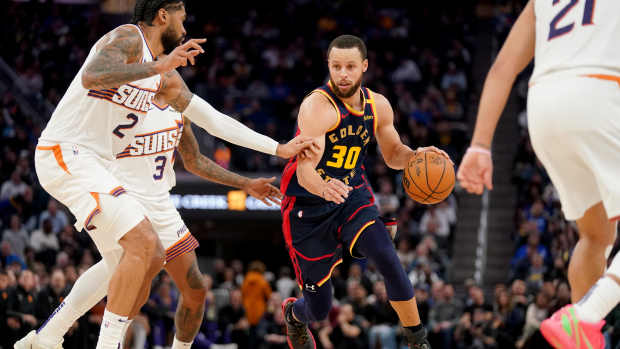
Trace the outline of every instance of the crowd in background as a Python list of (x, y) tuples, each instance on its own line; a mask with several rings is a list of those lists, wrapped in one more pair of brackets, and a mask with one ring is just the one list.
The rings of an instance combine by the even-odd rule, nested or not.
[[(200, 1), (188, 4), (188, 36), (208, 36), (207, 51), (196, 66), (180, 70), (191, 89), (222, 111), (279, 141), (292, 138), (297, 110), (303, 96), (326, 81), (325, 49), (332, 38), (344, 32), (363, 36), (369, 48), (369, 67), (364, 84), (389, 98), (395, 111), (395, 123), (403, 141), (413, 148), (431, 144), (445, 149), (458, 164), (467, 143), (468, 123), (476, 97), (471, 76), (475, 46), (472, 8), (466, 5), (449, 9), (432, 5), (391, 8), (391, 2), (348, 5), (344, 2), (294, 0), (260, 4), (224, 4), (216, 9)], [(514, 237), (515, 249), (509, 281), (486, 293), (472, 281), (457, 286), (447, 282), (459, 198), (453, 196), (438, 206), (426, 207), (405, 198), (398, 173), (386, 167), (376, 147), (371, 147), (366, 165), (382, 214), (398, 218), (397, 253), (414, 286), (422, 319), (434, 349), (543, 348), (546, 344), (537, 330), (541, 320), (570, 300), (565, 268), (577, 238), (575, 226), (564, 221), (556, 194), (528, 142), (525, 111), (520, 115), (521, 135), (513, 175), (519, 194)], [(0, 348), (6, 348), (32, 328), (37, 328), (64, 298), (79, 275), (100, 258), (87, 235), (74, 229), (71, 215), (39, 187), (33, 165), (33, 151), (46, 118), (25, 113), (15, 95), (0, 88), (0, 334)], [(0, 22), (1, 57), (15, 70), (31, 92), (56, 105), (96, 39), (107, 26), (97, 7), (29, 3), (9, 3), (5, 21)], [(279, 269), (267, 270), (261, 262), (227, 261), (204, 255), (210, 262), (205, 274), (208, 290), (205, 318), (193, 347), (206, 348), (234, 344), (241, 348), (287, 348), (280, 306), (281, 300), (299, 291), (286, 259)], [(333, 272), (335, 305), (327, 320), (311, 326), (319, 348), (397, 348), (403, 345), (396, 316), (388, 302), (384, 284), (372, 263), (348, 262)], [(127, 335), (128, 348), (164, 348), (170, 345), (174, 330), (174, 314), (179, 295), (170, 278), (162, 272), (155, 281), (151, 296)], [(198, 131), (201, 150), (224, 167), (240, 171), (280, 172), (283, 164), (278, 160), (222, 142)], [(72, 327), (65, 339), (64, 349), (93, 347), (105, 305), (102, 301)], [(514, 13), (498, 11), (494, 23), (498, 38), (503, 38), (514, 20)], [(612, 313), (610, 324), (620, 323), (620, 314)], [(608, 336), (618, 342), (614, 330), (608, 330)]]

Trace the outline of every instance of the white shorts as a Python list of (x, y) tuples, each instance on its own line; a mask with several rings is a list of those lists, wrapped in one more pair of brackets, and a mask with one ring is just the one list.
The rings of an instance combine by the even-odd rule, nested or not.
[(145, 210), (145, 214), (151, 223), (154, 230), (158, 236), (166, 252), (166, 263), (177, 257), (190, 252), (197, 248), (199, 244), (189, 231), (171, 200), (168, 194), (159, 199), (147, 198), (143, 198), (128, 191), (129, 196), (134, 197), (142, 206)]
[(528, 98), (528, 125), (533, 149), (545, 168), (558, 192), (566, 220), (575, 220), (583, 217), (585, 211), (597, 203), (602, 201), (609, 220), (620, 218), (620, 87), (618, 82), (589, 77), (565, 76), (541, 81), (530, 87)]
[(76, 218), (75, 228), (79, 231), (83, 228), (88, 232), (100, 252), (104, 253), (111, 250), (120, 248), (118, 242), (124, 234), (133, 228), (144, 219), (144, 208), (133, 198), (128, 195), (123, 195), (125, 191), (121, 184), (108, 170), (108, 162), (95, 154), (89, 149), (81, 146), (69, 143), (52, 144), (44, 142), (39, 142), (35, 154), (35, 167), (40, 184), (52, 196), (67, 207)]

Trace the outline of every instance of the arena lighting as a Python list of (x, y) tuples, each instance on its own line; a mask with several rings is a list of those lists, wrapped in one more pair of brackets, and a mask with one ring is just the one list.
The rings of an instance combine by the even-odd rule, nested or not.
[(280, 206), (268, 206), (256, 198), (249, 196), (244, 192), (239, 190), (231, 190), (226, 193), (226, 195), (200, 194), (184, 193), (186, 194), (171, 194), (171, 199), (178, 210), (219, 210), (242, 211), (280, 211)]

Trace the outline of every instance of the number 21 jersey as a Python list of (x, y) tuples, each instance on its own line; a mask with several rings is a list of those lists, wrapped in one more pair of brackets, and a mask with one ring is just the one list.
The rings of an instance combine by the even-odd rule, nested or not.
[(601, 74), (606, 75), (620, 75), (620, 46), (617, 42), (620, 37), (620, 1), (612, 0), (533, 0), (536, 19), (536, 27), (535, 66), (531, 81), (534, 83), (545, 77), (554, 73), (565, 72), (575, 75)]

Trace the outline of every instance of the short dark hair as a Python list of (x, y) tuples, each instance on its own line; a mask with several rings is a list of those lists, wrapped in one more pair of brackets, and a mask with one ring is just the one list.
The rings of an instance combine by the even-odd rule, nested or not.
[(133, 24), (137, 24), (141, 21), (145, 23), (150, 26), (158, 11), (163, 8), (167, 10), (174, 10), (179, 9), (184, 4), (184, 0), (137, 0), (134, 9), (134, 13), (131, 22)]
[(351, 35), (341, 35), (332, 40), (328, 47), (327, 54), (328, 58), (331, 51), (333, 47), (340, 48), (352, 48), (356, 47), (360, 52), (363, 60), (367, 58), (367, 48), (363, 40), (357, 36)]

